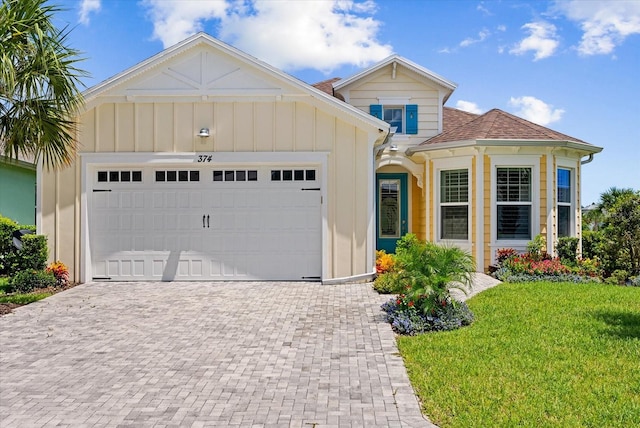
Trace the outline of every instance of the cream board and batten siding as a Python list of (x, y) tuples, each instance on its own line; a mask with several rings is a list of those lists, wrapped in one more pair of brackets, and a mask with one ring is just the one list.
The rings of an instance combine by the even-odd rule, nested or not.
[(401, 100), (405, 102), (390, 102), (391, 105), (414, 104), (418, 105), (418, 134), (403, 136), (416, 144), (437, 134), (441, 128), (441, 120), (440, 116), (442, 101), (442, 96), (435, 85), (431, 86), (411, 76), (412, 71), (405, 71), (402, 67), (398, 67), (395, 78), (392, 78), (392, 66), (387, 66), (375, 72), (365, 80), (356, 82), (338, 91), (345, 97), (346, 102), (369, 114), (370, 104), (385, 104), (384, 100)]
[[(224, 102), (220, 103), (188, 102), (101, 103), (83, 114), (80, 137), (81, 157), (83, 153), (119, 154), (125, 161), (128, 153), (165, 153), (186, 157), (199, 152), (213, 152), (215, 161), (215, 153), (300, 153), (326, 153), (326, 170), (320, 173), (326, 176), (323, 194), (325, 213), (323, 239), (323, 279), (342, 278), (370, 274), (373, 270), (373, 249), (370, 238), (373, 220), (371, 192), (363, 192), (358, 189), (367, 189), (373, 173), (372, 149), (375, 138), (355, 126), (317, 108), (301, 102)], [(62, 261), (68, 265), (75, 279), (91, 280), (80, 269), (86, 269), (87, 264), (81, 265), (83, 243), (80, 238), (88, 233), (81, 220), (83, 181), (80, 160), (72, 166), (60, 172), (43, 172), (39, 222), (42, 232), (49, 236), (50, 259)], [(202, 125), (211, 128), (211, 137), (204, 139), (195, 136)], [(362, 159), (370, 159), (370, 162), (355, 162)], [(270, 155), (264, 159), (273, 159), (277, 157)]]

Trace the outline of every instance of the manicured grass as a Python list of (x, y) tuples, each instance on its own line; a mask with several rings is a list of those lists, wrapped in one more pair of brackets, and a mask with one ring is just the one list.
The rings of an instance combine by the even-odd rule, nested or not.
[(0, 295), (5, 294), (8, 287), (9, 282), (9, 278), (5, 277), (0, 277)]
[(468, 302), (477, 319), (472, 326), (449, 332), (433, 333), (415, 337), (399, 337), (398, 344), (406, 364), (411, 381), (422, 402), (424, 413), (440, 427), (511, 427), (515, 426), (534, 427), (621, 427), (640, 426), (640, 288), (593, 284), (551, 283), (505, 284), (477, 295)]
[(8, 287), (8, 278), (4, 277), (0, 277), (0, 303), (12, 303), (20, 305), (25, 305), (36, 301), (41, 300), (54, 294), (50, 292), (38, 293), (14, 294), (9, 296), (6, 295), (6, 291)]

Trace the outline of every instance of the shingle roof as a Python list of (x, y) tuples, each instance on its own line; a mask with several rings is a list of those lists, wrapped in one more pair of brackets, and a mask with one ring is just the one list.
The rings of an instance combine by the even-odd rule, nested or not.
[(480, 115), (476, 114), (457, 109), (444, 106), (443, 109), (443, 132), (447, 132), (458, 128), (473, 120)]
[(333, 88), (333, 83), (338, 81), (342, 79), (338, 77), (335, 77), (330, 79), (319, 82), (312, 84), (312, 86), (330, 95), (334, 95)]
[(443, 118), (443, 126), (444, 132), (425, 141), (420, 145), (429, 145), (450, 142), (487, 139), (492, 140), (521, 140), (544, 141), (567, 141), (588, 144), (582, 140), (569, 136), (534, 123), (498, 109), (493, 109), (481, 115), (475, 115), (446, 107)]

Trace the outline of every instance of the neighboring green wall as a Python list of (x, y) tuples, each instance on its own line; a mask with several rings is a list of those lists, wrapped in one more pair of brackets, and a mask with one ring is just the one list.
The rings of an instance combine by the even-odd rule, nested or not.
[(36, 168), (32, 168), (23, 163), (8, 163), (0, 160), (0, 214), (13, 220), (20, 224), (33, 225), (35, 223)]

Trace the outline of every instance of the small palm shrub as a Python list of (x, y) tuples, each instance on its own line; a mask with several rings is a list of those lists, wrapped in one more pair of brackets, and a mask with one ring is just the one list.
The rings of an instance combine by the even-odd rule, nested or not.
[(56, 286), (56, 279), (53, 273), (42, 270), (25, 270), (19, 272), (12, 277), (9, 282), (8, 291), (10, 293), (29, 293), (36, 289), (51, 288)]
[[(459, 248), (439, 245), (431, 242), (419, 240), (414, 234), (407, 234), (397, 243), (394, 270), (385, 274), (384, 283), (386, 288), (400, 296), (383, 305), (389, 321), (397, 332), (404, 334), (413, 334), (428, 331), (443, 329), (435, 326), (444, 325), (453, 328), (468, 324), (472, 318), (462, 316), (468, 309), (459, 309), (461, 305), (450, 297), (449, 288), (461, 288), (464, 292), (471, 283), (471, 275), (475, 270), (475, 263), (472, 256)], [(453, 316), (457, 321), (449, 320)]]

